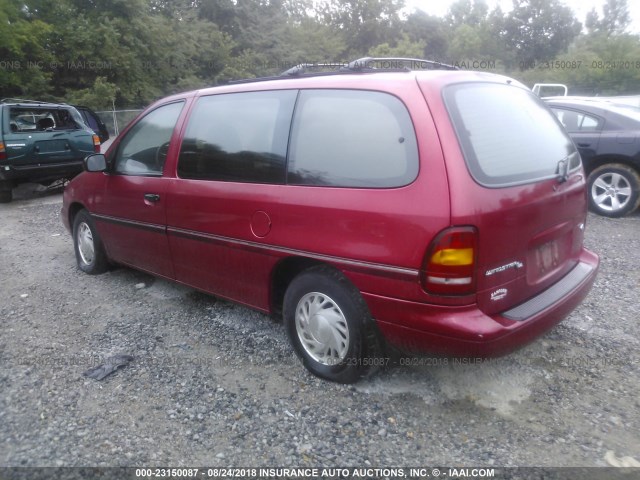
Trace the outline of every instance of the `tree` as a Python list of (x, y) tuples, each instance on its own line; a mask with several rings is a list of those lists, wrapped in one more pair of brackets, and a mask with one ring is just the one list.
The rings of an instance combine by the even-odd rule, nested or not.
[(28, 7), (16, 0), (0, 0), (0, 97), (17, 96), (24, 96), (41, 97), (51, 90), (50, 81), (49, 65), (53, 58), (47, 50), (47, 39), (51, 29), (50, 25), (34, 17)]
[(487, 5), (483, 0), (459, 0), (451, 6), (446, 18), (449, 33), (448, 38), (448, 58), (450, 62), (460, 65), (489, 65), (486, 61), (505, 63), (511, 58), (508, 49), (501, 45), (504, 29), (504, 15), (499, 7), (489, 12)]
[(345, 37), (350, 57), (355, 58), (361, 56), (371, 48), (382, 43), (392, 41), (400, 31), (400, 11), (404, 6), (404, 0), (326, 0), (316, 7), (316, 12), (322, 21), (338, 30)]
[(448, 27), (443, 19), (428, 14), (421, 10), (416, 10), (407, 17), (402, 26), (402, 32), (408, 36), (409, 40), (415, 43), (424, 42), (425, 46), (421, 57), (427, 59), (441, 61), (446, 60), (448, 40)]
[(104, 0), (98, 10), (92, 0), (60, 0), (53, 2), (42, 0), (32, 0), (34, 15), (48, 21), (50, 26), (46, 41), (48, 51), (56, 60), (50, 64), (52, 94), (63, 100), (79, 91), (84, 95), (96, 88), (96, 82), (99, 77), (109, 84), (117, 85), (116, 102), (126, 106), (143, 107), (158, 96), (215, 83), (224, 70), (235, 44), (229, 37), (208, 21), (197, 18), (197, 10), (181, 10), (180, 15), (167, 15), (167, 11), (151, 8), (150, 0)]
[(115, 101), (117, 92), (117, 88), (115, 84), (109, 82), (103, 77), (97, 77), (92, 87), (71, 92), (66, 97), (67, 102), (79, 105), (89, 106), (95, 110), (110, 109)]
[(405, 33), (400, 40), (391, 45), (388, 43), (381, 44), (369, 50), (368, 55), (372, 57), (393, 57), (416, 58), (422, 58), (427, 43), (423, 41), (414, 42)]
[(291, 23), (288, 27), (286, 37), (286, 44), (288, 45), (289, 55), (288, 59), (291, 64), (308, 63), (338, 63), (350, 60), (346, 57), (347, 46), (342, 32), (337, 31), (331, 27), (320, 23), (311, 18), (308, 18), (298, 23)]
[(458, 0), (450, 6), (449, 10), (445, 18), (449, 26), (456, 28), (462, 25), (476, 26), (485, 21), (489, 10), (485, 0)]
[(551, 61), (559, 54), (565, 52), (573, 40), (581, 32), (581, 24), (575, 18), (571, 9), (563, 5), (557, 0), (513, 0), (513, 9), (510, 16), (506, 17), (502, 34), (502, 39), (509, 50), (513, 53), (514, 57), (510, 66), (512, 68), (517, 66), (521, 69), (529, 68), (538, 61)]
[(607, 0), (603, 7), (603, 18), (600, 19), (594, 7), (588, 14), (586, 20), (586, 26), (589, 33), (601, 33), (607, 36), (618, 35), (623, 34), (631, 23), (631, 19), (628, 8), (627, 0)]
[(589, 34), (596, 33), (599, 29), (599, 17), (597, 12), (595, 8), (592, 8), (587, 14), (585, 20), (585, 26)]

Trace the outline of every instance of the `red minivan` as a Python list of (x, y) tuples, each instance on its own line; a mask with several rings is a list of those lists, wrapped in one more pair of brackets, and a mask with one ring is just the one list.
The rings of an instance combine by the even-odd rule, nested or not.
[(72, 233), (78, 267), (88, 274), (101, 273), (114, 263), (139, 269), (283, 318), (290, 341), (306, 367), (316, 375), (337, 382), (353, 382), (383, 362), (387, 343), (406, 351), (461, 356), (502, 355), (535, 339), (570, 313), (589, 292), (598, 271), (598, 257), (583, 247), (587, 202), (584, 174), (578, 152), (552, 113), (531, 91), (512, 79), (492, 74), (454, 70), (430, 62), (428, 70), (410, 70), (404, 62), (392, 71), (375, 65), (380, 60), (364, 59), (334, 72), (298, 73), (173, 95), (151, 105), (117, 138), (107, 152), (85, 158), (85, 171), (65, 188), (62, 219)]

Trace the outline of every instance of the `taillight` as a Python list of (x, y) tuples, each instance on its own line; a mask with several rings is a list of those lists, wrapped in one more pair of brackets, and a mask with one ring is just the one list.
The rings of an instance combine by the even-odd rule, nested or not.
[(95, 153), (100, 153), (100, 146), (101, 144), (99, 136), (94, 134), (93, 136), (94, 150)]
[(4, 143), (2, 142), (0, 142), (0, 160), (4, 160), (7, 159), (7, 155)]
[(478, 233), (474, 227), (451, 227), (441, 232), (430, 245), (424, 258), (421, 274), (422, 286), (426, 292), (438, 295), (466, 295), (475, 293), (476, 281), (477, 243)]

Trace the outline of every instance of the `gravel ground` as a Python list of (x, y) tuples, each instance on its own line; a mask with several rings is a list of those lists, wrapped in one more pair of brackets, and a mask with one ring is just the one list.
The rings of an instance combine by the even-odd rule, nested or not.
[[(489, 362), (462, 364), (449, 359), (421, 359), (422, 366), (395, 365), (352, 387), (328, 383), (309, 375), (292, 353), (281, 324), (264, 315), (122, 267), (99, 276), (88, 276), (76, 269), (71, 239), (60, 221), (61, 192), (40, 194), (24, 187), (12, 204), (0, 205), (0, 319), (0, 467), (18, 466), (340, 466), (607, 466), (605, 455), (640, 459), (640, 368), (638, 357), (640, 330), (640, 213), (616, 220), (589, 215), (586, 244), (601, 255), (601, 272), (594, 288), (582, 306), (548, 335), (513, 355)], [(81, 374), (115, 354), (132, 355), (135, 360), (100, 382)]]

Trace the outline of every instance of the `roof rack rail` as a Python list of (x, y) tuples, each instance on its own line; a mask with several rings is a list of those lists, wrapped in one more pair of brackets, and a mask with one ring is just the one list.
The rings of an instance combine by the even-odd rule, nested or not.
[(285, 71), (280, 74), (281, 77), (294, 76), (306, 73), (307, 69), (332, 68), (338, 70), (342, 69), (348, 64), (342, 63), (303, 63), (295, 66)]
[(0, 103), (24, 103), (28, 104), (59, 105), (66, 105), (65, 103), (55, 102), (36, 100), (16, 98), (9, 97), (7, 98), (0, 99)]
[[(271, 76), (232, 80), (227, 83), (231, 85), (276, 80), (280, 80), (288, 78), (297, 77), (302, 75), (309, 76), (317, 76), (332, 75), (344, 73), (350, 73), (342, 69), (348, 64), (342, 63), (302, 63), (288, 69), (280, 74)], [(320, 71), (307, 74), (307, 71), (313, 69), (323, 69), (331, 69), (327, 71)]]
[(291, 68), (280, 74), (281, 77), (286, 77), (297, 76), (306, 73), (307, 69), (328, 68), (338, 69), (336, 73), (353, 72), (394, 71), (407, 71), (429, 69), (459, 70), (455, 66), (435, 61), (415, 58), (397, 57), (364, 57), (345, 64), (343, 63), (302, 63)]
[[(304, 76), (319, 76), (355, 73), (392, 72), (407, 72), (415, 70), (433, 70), (437, 69), (450, 70), (460, 70), (455, 66), (435, 61), (415, 58), (395, 57), (365, 57), (346, 63), (301, 63), (285, 71), (278, 75), (229, 81), (228, 84), (237, 84), (275, 80)], [(320, 70), (324, 68), (324, 71), (309, 72), (309, 70)]]

